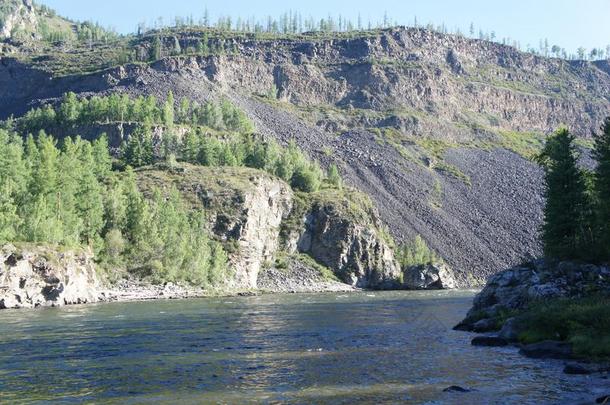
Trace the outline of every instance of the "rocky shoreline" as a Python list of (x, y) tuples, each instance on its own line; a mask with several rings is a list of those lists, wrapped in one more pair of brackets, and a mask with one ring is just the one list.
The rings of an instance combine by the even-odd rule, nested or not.
[[(256, 278), (246, 285), (229, 280), (216, 288), (205, 288), (173, 282), (155, 283), (126, 274), (116, 282), (110, 282), (98, 274), (92, 252), (85, 249), (66, 250), (56, 246), (25, 244), (0, 246), (0, 309), (10, 309), (50, 307), (101, 302), (140, 301), (163, 299), (183, 299), (204, 297), (288, 293), (351, 292), (366, 289), (421, 289), (449, 289), (457, 287), (452, 272), (443, 264), (432, 264), (404, 269), (405, 281), (390, 283), (382, 278), (374, 286), (368, 285), (361, 286), (357, 278), (349, 277), (351, 284), (341, 280), (336, 271), (321, 265), (308, 254), (281, 254), (272, 262), (267, 262), (254, 274)], [(374, 265), (358, 262), (352, 266), (362, 278), (377, 277)], [(339, 272), (343, 277), (347, 274)]]
[(566, 262), (555, 263), (539, 260), (503, 271), (491, 277), (482, 291), (474, 298), (473, 306), (464, 320), (454, 327), (455, 330), (477, 333), (470, 343), (475, 346), (488, 347), (513, 346), (524, 356), (539, 359), (565, 360), (564, 374), (594, 375), (603, 379), (610, 379), (610, 362), (599, 358), (588, 358), (576, 352), (571, 342), (557, 338), (525, 343), (522, 338), (530, 326), (524, 314), (537, 303), (547, 303), (556, 300), (569, 299), (577, 302), (588, 297), (605, 296), (610, 295), (610, 267)]

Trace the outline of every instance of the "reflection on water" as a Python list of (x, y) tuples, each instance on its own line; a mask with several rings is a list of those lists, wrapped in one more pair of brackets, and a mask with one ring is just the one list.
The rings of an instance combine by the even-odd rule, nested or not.
[[(513, 348), (474, 348), (469, 345), (470, 335), (450, 330), (464, 315), (472, 299), (472, 292), (388, 292), (347, 294), (291, 295), (92, 305), (32, 311), (7, 311), (0, 313), (0, 402), (77, 402), (131, 403), (154, 402), (187, 403), (215, 402), (226, 403), (271, 402), (311, 403), (397, 402), (402, 401), (438, 403), (543, 403), (590, 398), (606, 381), (592, 377), (569, 377), (561, 374), (563, 363), (534, 361), (520, 357)], [(473, 392), (462, 394), (442, 392), (449, 384), (474, 388)]]

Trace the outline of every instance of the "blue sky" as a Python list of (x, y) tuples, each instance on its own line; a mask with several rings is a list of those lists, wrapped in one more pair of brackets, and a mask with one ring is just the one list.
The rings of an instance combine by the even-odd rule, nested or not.
[(509, 37), (519, 41), (524, 48), (528, 44), (537, 48), (540, 39), (548, 38), (549, 42), (573, 51), (580, 46), (604, 48), (610, 43), (610, 0), (384, 0), (367, 1), (363, 0), (338, 1), (310, 0), (304, 1), (282, 0), (242, 0), (230, 1), (208, 0), (39, 0), (55, 9), (62, 15), (78, 20), (93, 20), (124, 33), (133, 32), (140, 21), (151, 23), (161, 16), (167, 21), (173, 21), (173, 17), (193, 15), (198, 20), (206, 6), (213, 18), (219, 15), (230, 15), (234, 17), (264, 17), (268, 15), (278, 16), (288, 10), (298, 11), (305, 16), (319, 18), (331, 14), (336, 16), (340, 14), (356, 21), (359, 12), (364, 20), (381, 21), (386, 10), (392, 20), (404, 24), (411, 23), (416, 15), (420, 23), (433, 22), (436, 26), (444, 22), (449, 29), (457, 27), (467, 32), (471, 22), (485, 31), (495, 31), (498, 38)]

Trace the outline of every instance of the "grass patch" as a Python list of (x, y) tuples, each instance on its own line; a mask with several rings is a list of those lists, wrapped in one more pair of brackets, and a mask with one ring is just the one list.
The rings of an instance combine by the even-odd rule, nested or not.
[(499, 141), (497, 146), (499, 146), (512, 151), (530, 160), (531, 160), (542, 151), (545, 141), (544, 135), (532, 132), (522, 132), (499, 130), (497, 133), (499, 137)]
[(330, 281), (341, 282), (331, 269), (325, 266), (324, 266), (317, 262), (310, 256), (306, 254), (294, 254), (294, 258), (299, 261), (305, 265), (314, 269), (319, 273), (322, 279), (326, 281)]
[(587, 298), (575, 299), (558, 299), (533, 303), (520, 317), (526, 326), (526, 331), (519, 336), (520, 341), (524, 343), (533, 343), (545, 340), (558, 340), (572, 343), (576, 355), (589, 358), (610, 358), (610, 296), (592, 296)]
[(472, 184), (470, 177), (464, 173), (457, 167), (453, 165), (445, 163), (443, 160), (435, 165), (435, 170), (441, 171), (458, 180), (464, 182), (467, 186), (471, 186)]

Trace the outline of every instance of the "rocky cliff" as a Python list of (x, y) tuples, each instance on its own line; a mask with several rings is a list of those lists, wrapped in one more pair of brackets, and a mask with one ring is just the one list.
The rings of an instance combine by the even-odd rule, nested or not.
[(99, 281), (95, 269), (91, 253), (80, 251), (66, 251), (53, 248), (30, 245), (18, 247), (9, 244), (0, 247), (0, 309), (27, 308), (50, 306), (58, 306), (96, 302), (98, 298)]
[(18, 31), (24, 31), (31, 32), (37, 28), (39, 19), (33, 5), (32, 0), (5, 0), (1, 6), (0, 11), (0, 39), (5, 38), (10, 38)]
[(400, 288), (399, 280), (401, 272), (395, 260), (389, 237), (382, 234), (382, 224), (367, 197), (355, 191), (326, 190), (297, 197), (286, 183), (272, 176), (256, 170), (244, 168), (210, 168), (182, 164), (172, 170), (162, 170), (158, 168), (138, 170), (138, 183), (146, 194), (155, 186), (166, 189), (172, 184), (180, 191), (193, 209), (204, 209), (208, 216), (208, 227), (211, 233), (221, 240), (230, 253), (230, 263), (234, 273), (228, 283), (231, 289), (257, 289), (259, 272), (281, 254), (307, 253), (315, 262), (326, 267), (345, 283), (362, 288)]
[[(168, 57), (147, 65), (127, 65), (91, 74), (54, 77), (44, 64), (31, 59), (2, 57), (0, 63), (0, 114), (22, 114), (32, 105), (56, 99), (69, 90), (84, 96), (114, 92), (154, 95), (163, 98), (171, 89), (178, 100), (183, 97), (200, 102), (212, 98), (227, 97), (247, 112), (261, 134), (286, 143), (292, 140), (325, 165), (337, 163), (347, 183), (370, 195), (394, 238), (399, 242), (420, 234), (456, 272), (460, 285), (481, 284), (491, 274), (541, 253), (536, 233), (541, 221), (542, 195), (541, 172), (529, 157), (540, 145), (543, 134), (567, 123), (579, 137), (587, 138), (610, 111), (610, 70), (607, 62), (566, 61), (527, 54), (495, 43), (439, 34), (421, 29), (396, 29), (324, 36), (306, 35), (269, 40), (240, 34), (221, 38), (234, 49), (230, 55)], [(185, 50), (204, 37), (200, 31), (176, 32), (161, 40), (169, 45), (175, 36)], [(135, 41), (136, 53), (149, 53), (154, 36), (145, 36)], [(277, 100), (261, 97), (274, 86), (278, 89)], [(63, 55), (62, 64), (70, 63), (76, 53)], [(211, 33), (211, 42), (222, 40)]]
[(327, 190), (299, 201), (300, 205), (292, 215), (297, 217), (286, 243), (290, 249), (307, 254), (321, 264), (333, 270), (336, 276), (345, 283), (361, 288), (376, 288), (381, 289), (400, 288), (401, 270), (394, 257), (392, 246), (393, 242), (385, 232), (375, 209), (370, 204), (370, 200), (352, 191), (337, 191)]

